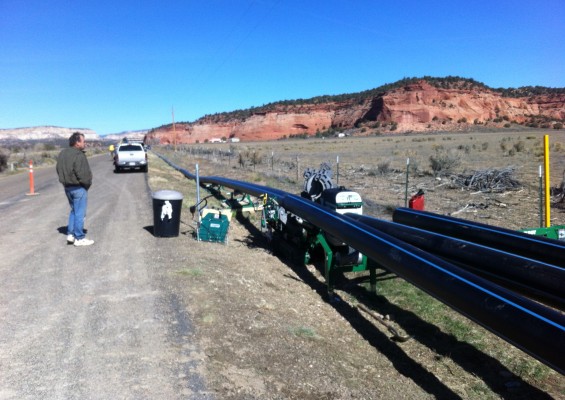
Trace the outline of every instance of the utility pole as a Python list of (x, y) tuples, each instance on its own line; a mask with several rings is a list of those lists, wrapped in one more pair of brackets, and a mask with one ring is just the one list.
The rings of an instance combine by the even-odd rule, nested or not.
[(174, 116), (174, 105), (172, 108), (172, 120), (173, 132), (173, 136), (174, 150), (176, 153), (177, 149), (177, 141), (175, 125)]

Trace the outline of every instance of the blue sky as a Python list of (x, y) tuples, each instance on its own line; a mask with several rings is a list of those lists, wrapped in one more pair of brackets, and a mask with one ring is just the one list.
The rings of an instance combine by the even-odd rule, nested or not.
[(101, 135), (156, 127), (171, 122), (173, 107), (176, 122), (193, 121), (207, 114), (259, 106), (275, 101), (363, 91), (407, 77), (455, 75), (474, 79), (492, 87), (516, 87), (532, 85), (565, 88), (565, 0), (438, 1), (299, 0), (174, 0), (164, 1), (112, 0), (0, 0), (0, 129), (46, 125), (92, 129)]

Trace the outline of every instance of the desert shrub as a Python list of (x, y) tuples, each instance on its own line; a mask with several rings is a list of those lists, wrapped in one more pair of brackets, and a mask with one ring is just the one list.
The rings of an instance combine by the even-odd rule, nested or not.
[(565, 149), (564, 148), (561, 142), (556, 142), (552, 147), (554, 152), (561, 152)]
[(390, 160), (380, 162), (377, 166), (377, 171), (380, 175), (384, 175), (390, 172), (391, 172), (390, 164)]
[(417, 174), (419, 171), (419, 163), (416, 159), (412, 159), (410, 160), (409, 169), (410, 173), (415, 174)]
[(559, 130), (563, 128), (563, 124), (561, 122), (557, 122), (559, 123), (555, 123), (553, 126), (553, 129)]
[(240, 166), (240, 167), (244, 168), (246, 166), (248, 159), (248, 152), (240, 152), (238, 155), (238, 162)]
[(460, 165), (460, 158), (458, 154), (448, 152), (440, 151), (436, 151), (435, 155), (430, 156), (430, 166), (435, 176), (444, 175), (449, 173), (455, 168)]
[(462, 144), (458, 146), (458, 149), (464, 151), (466, 155), (470, 153), (470, 146), (468, 145), (462, 145)]
[(489, 145), (489, 143), (487, 142), (483, 142), (481, 146), (481, 148), (484, 152), (485, 151), (488, 149)]
[(261, 153), (255, 150), (247, 149), (242, 149), (238, 154), (238, 162), (240, 167), (244, 168), (249, 165), (253, 165), (254, 166), (263, 163), (263, 157)]
[(7, 168), (9, 155), (6, 153), (2, 151), (0, 151), (0, 172), (2, 172)]
[(522, 152), (525, 148), (525, 143), (523, 141), (519, 141), (513, 145), (514, 150), (517, 152)]
[(253, 165), (257, 165), (262, 163), (263, 161), (263, 157), (260, 152), (253, 151), (250, 157), (251, 162)]
[(539, 160), (539, 158), (543, 159), (544, 155), (544, 151), (543, 147), (537, 146), (536, 146), (533, 151), (534, 156), (538, 158)]

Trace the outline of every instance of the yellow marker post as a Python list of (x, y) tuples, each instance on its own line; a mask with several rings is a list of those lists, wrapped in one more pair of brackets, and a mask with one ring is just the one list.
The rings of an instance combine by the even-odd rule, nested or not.
[(550, 218), (550, 178), (549, 155), (549, 135), (544, 135), (544, 154), (545, 176), (545, 227), (551, 227)]

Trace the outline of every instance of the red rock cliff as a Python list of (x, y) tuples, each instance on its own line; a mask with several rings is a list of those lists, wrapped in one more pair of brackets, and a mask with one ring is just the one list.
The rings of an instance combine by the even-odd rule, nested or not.
[(527, 97), (504, 97), (498, 92), (476, 86), (469, 89), (451, 88), (437, 88), (424, 80), (368, 98), (318, 104), (284, 105), (277, 104), (265, 110), (245, 117), (226, 119), (217, 119), (206, 117), (189, 124), (176, 124), (173, 131), (172, 125), (153, 130), (147, 135), (150, 141), (162, 143), (203, 143), (208, 140), (235, 137), (242, 141), (273, 140), (300, 134), (314, 135), (331, 128), (364, 130), (394, 125), (395, 132), (445, 130), (464, 130), (474, 124), (486, 124), (495, 128), (509, 122), (523, 124), (535, 118), (546, 120), (563, 121), (565, 117), (565, 95), (539, 95)]

